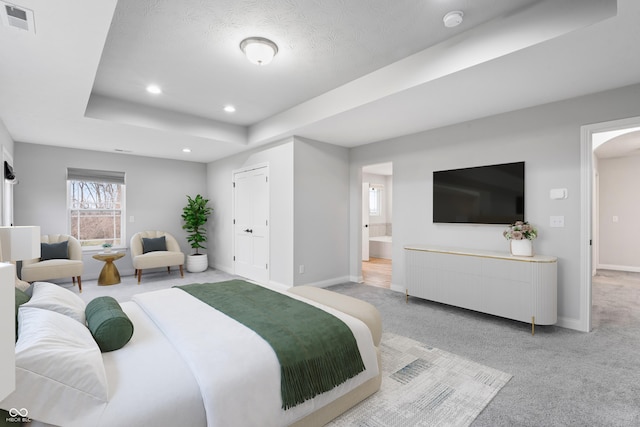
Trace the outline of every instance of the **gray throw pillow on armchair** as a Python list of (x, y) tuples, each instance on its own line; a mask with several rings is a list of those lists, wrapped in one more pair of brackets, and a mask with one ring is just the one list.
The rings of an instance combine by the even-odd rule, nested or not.
[(143, 254), (150, 252), (157, 251), (166, 251), (167, 249), (165, 235), (157, 238), (142, 238)]
[(43, 261), (53, 259), (68, 259), (68, 241), (64, 241), (57, 243), (41, 243), (41, 255), (40, 260)]

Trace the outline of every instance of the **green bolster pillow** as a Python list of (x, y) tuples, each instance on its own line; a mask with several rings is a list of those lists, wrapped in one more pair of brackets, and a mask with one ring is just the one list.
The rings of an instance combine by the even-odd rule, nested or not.
[(85, 310), (87, 325), (91, 333), (102, 352), (108, 352), (122, 348), (132, 338), (134, 327), (131, 321), (121, 308), (118, 302), (113, 298), (109, 296), (104, 296), (93, 299), (87, 306)]
[[(15, 288), (15, 326), (16, 330), (15, 335), (16, 343), (18, 338), (18, 315), (19, 307), (30, 300), (30, 296), (20, 289)], [(0, 415), (0, 421), (2, 418), (1, 413)]]

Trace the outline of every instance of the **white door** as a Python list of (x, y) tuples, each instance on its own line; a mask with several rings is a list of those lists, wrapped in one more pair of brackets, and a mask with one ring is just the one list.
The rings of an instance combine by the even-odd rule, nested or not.
[(234, 248), (235, 274), (262, 283), (267, 283), (269, 279), (269, 194), (268, 167), (262, 167), (252, 170), (234, 173)]
[(369, 183), (364, 181), (362, 189), (362, 253), (362, 261), (369, 261), (369, 199), (370, 198), (369, 191)]

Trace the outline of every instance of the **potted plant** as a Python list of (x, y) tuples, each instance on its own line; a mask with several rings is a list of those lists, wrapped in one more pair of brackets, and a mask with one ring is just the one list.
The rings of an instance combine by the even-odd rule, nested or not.
[(182, 218), (184, 222), (183, 229), (187, 231), (187, 240), (192, 248), (195, 249), (195, 253), (187, 256), (186, 269), (190, 272), (198, 272), (205, 271), (208, 267), (208, 258), (206, 253), (200, 253), (198, 249), (206, 249), (204, 244), (207, 240), (206, 229), (205, 225), (213, 209), (207, 206), (209, 200), (204, 198), (199, 194), (193, 198), (187, 195), (188, 204), (183, 208)]
[(106, 242), (102, 244), (103, 252), (108, 253), (110, 253), (112, 249), (112, 243)]
[(533, 256), (533, 251), (532, 242), (537, 236), (537, 232), (536, 228), (527, 222), (521, 221), (517, 221), (504, 230), (503, 235), (506, 239), (510, 241), (510, 250), (512, 255), (519, 256)]

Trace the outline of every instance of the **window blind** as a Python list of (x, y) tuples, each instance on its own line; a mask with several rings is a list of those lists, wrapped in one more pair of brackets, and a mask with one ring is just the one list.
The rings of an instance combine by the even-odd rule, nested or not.
[(123, 172), (87, 169), (71, 168), (67, 168), (67, 180), (89, 181), (119, 184), (125, 185), (125, 173)]

